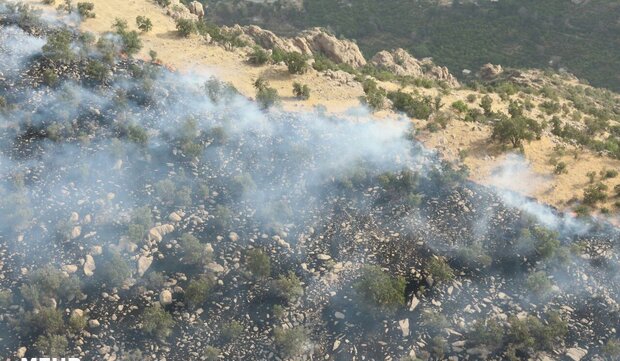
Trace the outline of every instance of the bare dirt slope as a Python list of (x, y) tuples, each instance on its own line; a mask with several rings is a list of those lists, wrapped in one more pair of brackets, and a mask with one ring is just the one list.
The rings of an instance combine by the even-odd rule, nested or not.
[[(249, 49), (226, 49), (220, 45), (207, 43), (202, 37), (180, 38), (177, 34), (174, 21), (155, 2), (148, 0), (91, 0), (95, 5), (96, 18), (84, 21), (81, 25), (82, 30), (99, 34), (110, 30), (115, 17), (126, 20), (131, 28), (136, 28), (135, 17), (141, 14), (151, 19), (154, 25), (152, 31), (141, 35), (144, 46), (138, 57), (149, 59), (149, 50), (155, 50), (163, 63), (174, 69), (192, 74), (211, 74), (231, 83), (245, 96), (254, 97), (253, 81), (259, 77), (265, 77), (282, 97), (284, 110), (307, 109), (319, 104), (325, 107), (328, 112), (340, 113), (359, 105), (359, 98), (364, 95), (361, 85), (356, 82), (347, 84), (329, 77), (312, 69), (304, 75), (290, 75), (283, 65), (252, 66), (246, 62)], [(540, 139), (525, 145), (525, 156), (532, 170), (531, 176), (524, 182), (516, 181), (507, 186), (559, 208), (567, 208), (572, 201), (583, 197), (583, 190), (589, 183), (587, 173), (610, 169), (620, 170), (620, 161), (598, 156), (591, 151), (580, 149), (576, 158), (570, 153), (559, 154), (554, 150), (561, 142), (548, 133)], [(448, 159), (461, 161), (470, 168), (472, 179), (482, 183), (494, 183), (493, 173), (505, 162), (507, 154), (497, 146), (488, 142), (490, 131), (488, 126), (455, 120), (446, 129), (433, 133), (422, 131), (418, 137), (429, 147), (439, 150)], [(292, 81), (308, 84), (312, 91), (309, 101), (300, 101), (294, 98), (292, 92)], [(443, 101), (447, 108), (455, 100), (465, 100), (472, 90), (453, 90), (449, 95), (443, 95)], [(568, 164), (569, 173), (560, 175), (553, 174), (554, 168), (549, 161), (553, 155)], [(501, 101), (493, 94), (495, 110), (506, 111), (506, 103)], [(409, 90), (435, 96), (437, 89), (410, 88)], [(380, 85), (389, 90), (396, 90), (400, 88), (399, 84), (382, 82)], [(612, 189), (620, 180), (610, 179), (603, 181)], [(392, 111), (381, 111), (375, 115), (379, 117), (394, 116)], [(614, 198), (602, 205), (614, 211)], [(529, 115), (540, 118), (540, 112), (536, 109)], [(38, 0), (27, 0), (38, 6), (42, 6)], [(425, 122), (420, 122), (419, 128), (423, 128)], [(543, 100), (534, 99), (535, 105)]]

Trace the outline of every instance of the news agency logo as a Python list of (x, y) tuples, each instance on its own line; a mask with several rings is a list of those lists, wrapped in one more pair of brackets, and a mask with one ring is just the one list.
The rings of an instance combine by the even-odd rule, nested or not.
[(80, 359), (78, 358), (51, 358), (48, 357), (44, 358), (29, 358), (31, 359), (25, 358), (21, 358), (21, 361), (80, 361)]

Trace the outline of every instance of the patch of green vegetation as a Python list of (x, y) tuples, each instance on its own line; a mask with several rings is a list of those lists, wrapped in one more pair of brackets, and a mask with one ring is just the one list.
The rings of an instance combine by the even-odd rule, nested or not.
[(392, 311), (404, 305), (405, 301), (405, 279), (402, 277), (393, 277), (377, 266), (366, 265), (362, 269), (361, 275), (353, 286), (363, 301), (369, 303), (383, 310)]

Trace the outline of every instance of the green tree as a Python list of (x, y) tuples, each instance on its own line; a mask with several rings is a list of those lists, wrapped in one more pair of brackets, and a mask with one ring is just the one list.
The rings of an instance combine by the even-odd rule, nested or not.
[(142, 16), (137, 16), (136, 19), (136, 24), (138, 28), (139, 29), (143, 32), (149, 32), (152, 30), (153, 26), (152, 22), (148, 17)]
[(176, 26), (177, 30), (182, 37), (188, 37), (193, 34), (197, 34), (198, 30), (196, 26), (196, 23), (190, 19), (183, 19), (181, 18), (176, 20)]
[(522, 117), (510, 118), (502, 116), (499, 121), (494, 122), (491, 138), (502, 143), (510, 142), (515, 149), (521, 146), (524, 140), (530, 141), (535, 138), (535, 133), (530, 128), (527, 118)]
[(287, 66), (290, 74), (302, 74), (306, 73), (308, 69), (307, 58), (306, 56), (300, 53), (295, 52), (291, 52), (286, 54), (283, 60)]

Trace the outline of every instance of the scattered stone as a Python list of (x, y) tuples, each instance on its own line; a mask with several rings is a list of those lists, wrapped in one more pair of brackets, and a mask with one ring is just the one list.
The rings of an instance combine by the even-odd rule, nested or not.
[(85, 262), (83, 266), (83, 270), (85, 275), (89, 277), (93, 275), (96, 268), (95, 262), (92, 256), (90, 254), (85, 257)]
[(160, 292), (159, 297), (159, 301), (162, 306), (164, 306), (168, 305), (172, 303), (172, 294), (170, 290), (164, 290)]

